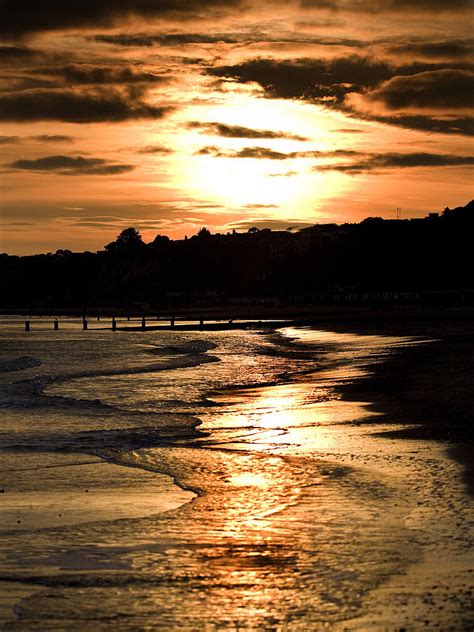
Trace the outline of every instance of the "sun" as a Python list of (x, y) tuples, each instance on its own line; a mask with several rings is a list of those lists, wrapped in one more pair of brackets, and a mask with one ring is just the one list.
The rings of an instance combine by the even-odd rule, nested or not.
[[(302, 165), (298, 166), (296, 172), (293, 164), (275, 164), (274, 160), (245, 158), (220, 158), (202, 156), (192, 159), (192, 184), (199, 196), (212, 197), (214, 201), (225, 206), (236, 207), (252, 205), (273, 206), (287, 205), (292, 202), (297, 203), (304, 193), (301, 183), (305, 176)], [(295, 161), (284, 161), (290, 163)]]
[[(314, 168), (314, 158), (304, 156), (304, 152), (328, 150), (334, 141), (331, 126), (335, 124), (323, 114), (298, 102), (257, 98), (249, 95), (242, 95), (231, 103), (196, 108), (192, 109), (192, 120), (207, 123), (215, 122), (247, 128), (253, 130), (276, 132), (281, 137), (255, 138), (230, 138), (186, 127), (184, 113), (180, 132), (175, 140), (176, 151), (171, 167), (176, 184), (190, 196), (200, 200), (205, 200), (230, 209), (261, 208), (274, 209), (277, 216), (305, 218), (314, 218), (314, 209), (319, 206), (322, 200), (338, 193), (344, 181), (339, 174), (328, 172), (317, 172)], [(243, 151), (246, 156), (249, 149), (262, 149), (258, 157), (239, 157)], [(265, 149), (273, 153), (273, 157), (266, 157)], [(291, 159), (284, 157), (292, 153)]]

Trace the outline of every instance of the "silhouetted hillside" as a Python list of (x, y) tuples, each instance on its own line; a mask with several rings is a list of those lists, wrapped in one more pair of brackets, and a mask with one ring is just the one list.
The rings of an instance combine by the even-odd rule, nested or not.
[(465, 206), (430, 214), (425, 219), (395, 220), (369, 218), (357, 224), (332, 224), (316, 225), (298, 232), (249, 229), (249, 233), (212, 234), (205, 228), (189, 239), (173, 241), (160, 235), (147, 245), (134, 228), (126, 229), (102, 251), (79, 253), (62, 250), (52, 254), (19, 257), (0, 254), (0, 304), (3, 308), (107, 306), (135, 308), (185, 304), (201, 301), (213, 302), (240, 301), (271, 298), (292, 301), (305, 301), (357, 299), (382, 293), (401, 294), (407, 299), (415, 293), (439, 291), (441, 297), (452, 291), (468, 292), (474, 289), (472, 270), (472, 242), (474, 223), (474, 200)]

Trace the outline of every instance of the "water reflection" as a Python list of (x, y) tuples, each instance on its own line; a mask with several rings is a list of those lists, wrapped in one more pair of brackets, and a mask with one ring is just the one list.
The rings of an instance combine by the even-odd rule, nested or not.
[[(324, 387), (314, 387), (313, 380), (319, 379), (314, 375), (308, 375), (300, 382), (225, 394), (215, 397), (214, 401), (223, 405), (221, 411), (213, 411), (205, 416), (204, 429), (212, 431), (212, 446), (219, 446), (221, 441), (234, 449), (250, 450), (254, 451), (271, 450), (284, 445), (288, 454), (297, 447), (300, 454), (302, 448), (309, 453), (315, 451), (328, 450), (333, 446), (338, 433), (331, 427), (343, 424), (350, 424), (377, 416), (377, 413), (367, 410), (367, 403), (344, 401), (338, 398), (334, 384), (330, 385), (328, 380)], [(225, 405), (229, 397), (233, 399), (230, 404)]]
[[(6, 576), (26, 578), (43, 586), (40, 596), (32, 595), (17, 608), (19, 626), (30, 630), (46, 619), (60, 629), (73, 625), (82, 630), (104, 629), (111, 624), (128, 629), (179, 630), (315, 630), (353, 616), (360, 610), (364, 594), (416, 556), (416, 545), (407, 546), (406, 503), (388, 480), (370, 472), (341, 465), (332, 456), (339, 450), (359, 452), (366, 436), (353, 426), (369, 415), (364, 404), (342, 401), (338, 393), (338, 382), (365, 370), (356, 336), (352, 355), (346, 338), (344, 350), (335, 344), (327, 353), (321, 371), (305, 374), (292, 383), (213, 394), (214, 406), (200, 412), (202, 436), (165, 439), (166, 443), (141, 448), (108, 444), (104, 433), (94, 449), (103, 457), (122, 465), (170, 474), (182, 487), (199, 493), (193, 501), (176, 510), (143, 519), (91, 524), (40, 532), (13, 547), (4, 542), (2, 564)], [(205, 369), (218, 376), (218, 371), (243, 371), (238, 351)], [(156, 381), (144, 378), (137, 390), (146, 402), (160, 396)], [(269, 356), (252, 355), (256, 373), (264, 377)], [(203, 374), (193, 370), (186, 373), (197, 382)], [(21, 551), (21, 575), (18, 570), (18, 546)], [(379, 355), (385, 343), (377, 342)]]
[(229, 482), (237, 487), (254, 487), (252, 486), (266, 487), (270, 484), (270, 480), (266, 477), (260, 474), (252, 474), (245, 472), (246, 473), (237, 474), (230, 477)]

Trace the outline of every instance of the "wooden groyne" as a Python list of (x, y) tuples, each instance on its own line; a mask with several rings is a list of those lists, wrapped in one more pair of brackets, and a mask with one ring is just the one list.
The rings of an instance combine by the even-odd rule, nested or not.
[(16, 326), (26, 332), (50, 329), (52, 331), (67, 329), (88, 329), (92, 331), (149, 331), (174, 329), (180, 331), (220, 331), (241, 329), (278, 328), (290, 326), (318, 326), (323, 328), (372, 329), (387, 328), (389, 323), (391, 330), (403, 333), (408, 322), (422, 331), (431, 323), (455, 323), (471, 325), (474, 321), (474, 306), (427, 307), (415, 306), (380, 307), (314, 306), (260, 310), (234, 309), (225, 306), (221, 309), (195, 309), (178, 313), (171, 312), (158, 314), (152, 312), (130, 313), (110, 310), (108, 313), (92, 310), (85, 316), (79, 312), (63, 312), (59, 310), (29, 312), (15, 311), (3, 312), (7, 318), (15, 317)]
[(220, 331), (246, 329), (273, 328), (288, 326), (296, 324), (296, 321), (291, 320), (281, 320), (239, 321), (235, 322), (232, 320), (220, 322), (208, 322), (201, 320), (196, 323), (174, 321), (167, 323), (163, 321), (161, 324), (134, 326), (122, 326), (116, 327), (116, 331), (158, 331), (162, 330), (185, 331)]
[[(302, 322), (294, 319), (247, 319), (241, 319), (237, 320), (224, 318), (220, 319), (214, 317), (207, 320), (203, 318), (189, 318), (179, 319), (175, 316), (165, 317), (157, 317), (153, 320), (144, 317), (135, 319), (136, 325), (128, 317), (123, 325), (114, 315), (110, 320), (110, 325), (106, 324), (104, 318), (96, 320), (102, 324), (98, 327), (89, 326), (89, 319), (85, 316), (80, 320), (65, 320), (55, 317), (50, 321), (51, 330), (56, 331), (66, 328), (73, 324), (79, 327), (84, 331), (105, 331), (138, 332), (161, 331), (218, 331), (256, 329), (271, 329), (293, 325), (302, 324)], [(29, 318), (24, 321), (24, 332), (34, 331), (37, 321)], [(42, 332), (48, 320), (42, 318), (39, 322)]]

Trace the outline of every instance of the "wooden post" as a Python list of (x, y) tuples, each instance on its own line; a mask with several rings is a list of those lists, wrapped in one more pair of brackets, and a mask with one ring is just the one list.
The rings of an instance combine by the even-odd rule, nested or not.
[(112, 317), (112, 331), (116, 331), (116, 321), (115, 317)]
[(83, 330), (87, 330), (88, 327), (88, 323), (85, 317), (83, 317)]
[(54, 321), (54, 329), (55, 331), (59, 330), (59, 322), (57, 318)]
[(25, 332), (29, 332), (30, 330), (30, 322), (29, 320), (25, 320)]
[(142, 331), (145, 331), (146, 327), (146, 318), (144, 317), (142, 317), (142, 322), (141, 327)]
[(172, 329), (175, 325), (175, 319), (176, 318), (172, 317), (170, 322)]
[(200, 327), (202, 328), (204, 325), (204, 320), (202, 319), (200, 319)]

